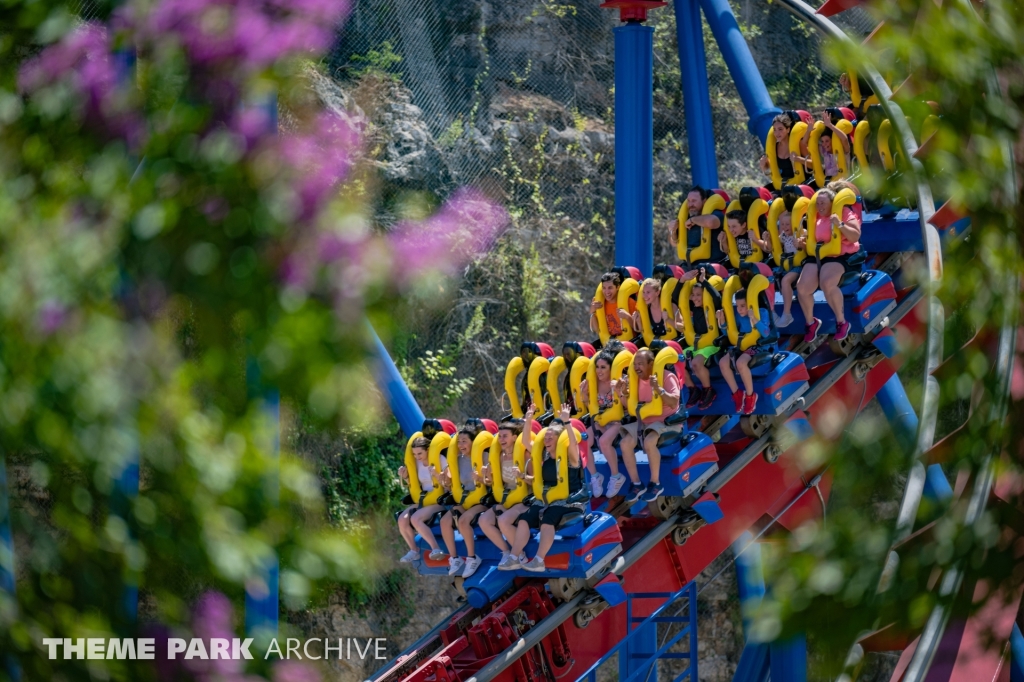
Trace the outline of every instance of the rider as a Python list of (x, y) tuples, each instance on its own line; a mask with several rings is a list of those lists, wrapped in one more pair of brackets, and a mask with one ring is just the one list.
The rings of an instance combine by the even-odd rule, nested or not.
[[(449, 553), (449, 576), (471, 577), (483, 562), (475, 554), (475, 541), (472, 525), (473, 521), (489, 507), (482, 502), (466, 509), (460, 504), (454, 505), (441, 517), (440, 524), (442, 536)], [(483, 485), (483, 479), (473, 470), (471, 458), (473, 442), (478, 434), (486, 430), (481, 419), (472, 418), (467, 420), (457, 437), (459, 477), (461, 481), (473, 481), (474, 485)], [(454, 534), (456, 523), (466, 545), (467, 559), (458, 558)], [(442, 472), (441, 483), (450, 490), (452, 482), (450, 468)]]
[[(654, 374), (654, 354), (648, 349), (640, 349), (634, 357), (634, 367), (638, 380), (638, 400), (640, 404), (651, 403), (655, 394), (662, 398), (662, 410), (660, 414), (640, 419), (625, 429), (621, 444), (624, 461), (635, 460), (634, 451), (639, 441), (643, 443), (643, 450), (647, 455), (650, 468), (650, 481), (645, 491), (640, 483), (632, 484), (626, 496), (627, 502), (643, 501), (648, 502), (654, 501), (664, 493), (664, 488), (660, 483), (660, 454), (658, 443), (661, 434), (680, 431), (680, 426), (669, 426), (665, 424), (665, 419), (677, 412), (680, 400), (680, 382), (672, 373), (665, 373), (665, 387), (660, 386), (657, 378)], [(621, 399), (624, 404), (628, 403), (630, 390), (628, 382), (619, 382)]]
[(618, 293), (623, 281), (622, 275), (617, 272), (607, 272), (601, 277), (603, 301), (593, 299), (590, 308), (590, 328), (592, 332), (599, 333), (598, 311), (603, 311), (610, 336), (617, 337), (623, 333), (621, 320), (630, 320), (637, 304), (631, 297), (628, 310), (618, 307)]
[[(407, 496), (410, 505), (398, 516), (398, 526), (401, 534), (410, 550), (399, 560), (404, 563), (411, 563), (419, 557), (419, 550), (414, 539), (418, 531), (431, 548), (430, 559), (439, 561), (449, 555), (438, 548), (436, 540), (426, 521), (445, 508), (438, 503), (420, 507), (419, 502)], [(430, 440), (424, 437), (414, 439), (410, 447), (416, 462), (416, 474), (422, 494), (432, 492), (436, 484), (440, 484), (441, 473), (428, 463)], [(404, 465), (399, 467), (398, 472), (401, 481), (408, 485), (410, 472)], [(442, 471), (447, 467), (446, 457), (442, 456), (440, 460)]]
[[(575, 431), (570, 422), (571, 410), (568, 404), (563, 404), (557, 419), (546, 430), (544, 436), (544, 458), (541, 472), (545, 495), (549, 488), (558, 484), (557, 442), (563, 431), (568, 431), (568, 498), (545, 504), (543, 500), (535, 499), (527, 510), (519, 516), (515, 524), (513, 545), (509, 559), (498, 566), (499, 570), (515, 570), (521, 568), (528, 571), (539, 572), (546, 570), (544, 559), (553, 544), (556, 528), (565, 515), (585, 510), (589, 502), (589, 495), (584, 484), (583, 468)], [(529, 541), (531, 529), (540, 529), (539, 545), (535, 557), (528, 561), (518, 560)], [(528, 413), (524, 440), (528, 452), (532, 452), (533, 442), (533, 433), (529, 423), (533, 415)], [(532, 486), (534, 474), (526, 476), (526, 482)]]
[[(591, 457), (586, 464), (591, 475), (591, 493), (595, 497), (605, 496), (609, 498), (616, 496), (626, 481), (626, 477), (618, 469), (618, 459), (613, 442), (620, 435), (621, 421), (616, 421), (600, 426), (591, 414), (591, 442), (596, 444), (607, 460), (611, 474), (606, 491), (602, 491), (604, 478), (596, 469), (595, 457)], [(598, 408), (602, 410), (611, 408), (614, 403), (614, 394), (621, 377), (611, 377), (611, 370), (615, 355), (606, 348), (594, 358), (597, 387)], [(589, 395), (590, 386), (585, 378), (580, 386), (580, 392), (584, 399)]]
[[(687, 193), (686, 200), (688, 207), (688, 218), (685, 225), (687, 238), (687, 246), (693, 248), (701, 245), (702, 229), (718, 230), (724, 226), (725, 222), (724, 211), (718, 210), (703, 216), (702, 214), (706, 201), (715, 193), (710, 190), (706, 190), (699, 185), (693, 185)], [(721, 231), (711, 241), (711, 252), (708, 260), (699, 262), (721, 263), (727, 259), (727, 255), (723, 249), (720, 241), (717, 237)], [(678, 221), (673, 221), (668, 224), (670, 244), (674, 250), (678, 245)]]
[[(478, 524), (481, 530), (502, 553), (502, 561), (509, 556), (509, 546), (497, 524), (508, 514), (512, 520), (526, 509), (526, 504), (517, 503), (507, 510), (503, 504), (508, 495), (516, 486), (523, 475), (514, 462), (514, 451), (516, 439), (522, 434), (525, 420), (509, 419), (500, 424), (497, 436), (500, 448), (500, 472), (493, 472), (488, 464), (481, 468), (481, 474), (484, 484), (489, 486), (493, 485), (495, 474), (501, 477), (503, 490), (501, 499), (494, 499), (491, 507), (480, 514)], [(531, 403), (526, 413), (531, 421), (536, 408)], [(532, 470), (532, 462), (527, 458), (526, 466), (528, 472)]]

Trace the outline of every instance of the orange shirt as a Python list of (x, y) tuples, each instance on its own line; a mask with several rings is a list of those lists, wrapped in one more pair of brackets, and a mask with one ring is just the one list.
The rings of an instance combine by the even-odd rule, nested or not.
[[(623, 333), (617, 302), (611, 302), (606, 300), (604, 304), (604, 312), (609, 333), (613, 338)], [(629, 300), (629, 310), (630, 316), (636, 310), (636, 303), (631, 297)]]

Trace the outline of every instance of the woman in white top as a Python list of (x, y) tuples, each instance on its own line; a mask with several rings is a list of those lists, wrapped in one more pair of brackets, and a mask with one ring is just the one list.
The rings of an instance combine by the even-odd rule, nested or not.
[[(441, 560), (448, 554), (440, 549), (426, 521), (445, 508), (441, 505), (435, 504), (420, 507), (418, 501), (414, 500), (412, 504), (398, 516), (398, 527), (410, 550), (399, 560), (404, 563), (411, 563), (419, 557), (419, 550), (414, 539), (418, 531), (431, 548), (430, 556), (431, 560)], [(422, 493), (430, 493), (439, 484), (441, 473), (428, 463), (429, 440), (421, 437), (414, 440), (412, 444), (412, 450), (416, 463), (417, 469), (416, 473)], [(407, 485), (409, 481), (409, 472), (403, 464), (398, 471), (401, 481)], [(443, 455), (440, 459), (442, 473), (447, 467), (446, 459)]]
[[(509, 555), (510, 547), (498, 526), (498, 520), (501, 516), (511, 513), (510, 519), (516, 519), (527, 507), (519, 502), (508, 509), (503, 506), (504, 498), (518, 483), (523, 474), (515, 464), (513, 458), (516, 439), (522, 434), (523, 424), (521, 420), (503, 421), (499, 426), (498, 437), (501, 450), (500, 459), (501, 471), (496, 473), (501, 477), (504, 492), (503, 499), (494, 499), (491, 508), (480, 515), (478, 525), (487, 538), (502, 552), (502, 559)], [(481, 472), (485, 485), (493, 485), (495, 472), (491, 471), (489, 465), (481, 468)], [(531, 405), (527, 412), (531, 420), (535, 408)], [(527, 461), (528, 472), (532, 470), (532, 461), (528, 456)]]

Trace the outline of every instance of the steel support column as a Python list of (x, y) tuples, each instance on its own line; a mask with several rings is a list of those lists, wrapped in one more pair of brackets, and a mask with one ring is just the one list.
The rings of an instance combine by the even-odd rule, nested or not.
[(750, 634), (750, 620), (751, 612), (761, 603), (766, 591), (762, 566), (761, 547), (759, 543), (752, 542), (753, 536), (749, 531), (744, 533), (731, 545), (736, 558), (735, 565), (744, 632), (744, 636), (749, 642)]
[(373, 344), (373, 353), (376, 359), (374, 370), (378, 385), (405, 435), (410, 436), (421, 429), (424, 419), (424, 414), (400, 374), (396, 366), (382, 342), (371, 325), (367, 321), (367, 328)]
[(728, 0), (698, 0), (726, 63), (748, 115), (748, 130), (763, 142), (771, 126), (771, 120), (782, 110), (774, 105), (735, 18)]
[(615, 264), (625, 266), (636, 266), (648, 277), (653, 269), (653, 28), (632, 20), (614, 29), (615, 61), (614, 77), (615, 85)]
[(685, 119), (692, 179), (694, 183), (706, 188), (717, 188), (719, 184), (706, 62), (702, 20), (698, 0), (674, 0), (677, 39)]
[(772, 680), (784, 680), (788, 682), (807, 682), (807, 648), (805, 635), (801, 634), (784, 641), (778, 641), (770, 643), (770, 674)]
[(1017, 623), (1014, 623), (1010, 639), (1011, 656), (1010, 661), (1010, 678), (1011, 682), (1024, 682), (1024, 637)]
[[(899, 376), (895, 374), (883, 385), (876, 397), (894, 433), (904, 448), (910, 449), (914, 447), (917, 433), (919, 420), (907, 396)], [(924, 491), (924, 495), (930, 499), (940, 501), (948, 500), (952, 495), (952, 489), (940, 465), (932, 464), (927, 469)]]
[[(245, 630), (247, 634), (265, 640), (277, 635), (279, 620), (279, 558), (275, 552), (265, 558), (255, 574), (247, 580), (245, 587)], [(261, 395), (263, 400), (262, 409), (266, 425), (267, 450), (272, 459), (278, 461), (280, 449), (280, 398), (277, 391), (264, 386), (260, 375), (259, 366), (251, 355), (247, 363), (247, 382), (250, 396)], [(265, 114), (265, 121), (268, 131), (276, 134), (278, 127), (278, 101), (276, 92), (272, 92), (254, 106)], [(272, 504), (277, 506), (279, 499), (279, 465), (274, 465), (269, 473), (273, 478), (267, 485)]]

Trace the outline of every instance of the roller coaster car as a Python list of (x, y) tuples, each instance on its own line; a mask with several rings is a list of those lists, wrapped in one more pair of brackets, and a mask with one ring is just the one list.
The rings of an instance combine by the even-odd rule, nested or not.
[[(740, 275), (735, 275), (726, 283), (722, 303), (727, 323), (727, 340), (720, 340), (719, 344), (745, 351), (752, 348), (757, 350), (750, 363), (755, 393), (759, 396), (754, 415), (778, 415), (787, 410), (808, 387), (809, 375), (803, 359), (799, 354), (777, 351), (779, 335), (770, 313), (769, 279), (759, 272), (745, 283)], [(716, 364), (711, 367), (712, 384), (718, 394), (714, 402), (705, 410), (693, 409), (694, 414), (732, 414), (736, 412), (731, 393), (721, 376), (720, 370)], [(745, 333), (740, 332), (738, 319), (732, 300), (735, 293), (745, 287), (749, 312), (769, 324), (770, 333), (763, 338), (755, 328)]]
[[(506, 368), (504, 384), (510, 403), (511, 417), (523, 418), (525, 410), (532, 401), (539, 410), (544, 410), (546, 405), (547, 387), (545, 380), (551, 361), (556, 357), (553, 349), (549, 344), (525, 341), (521, 344), (519, 356), (511, 359)], [(517, 390), (516, 379), (525, 371), (526, 377)]]
[[(896, 291), (889, 276), (879, 271), (861, 271), (846, 272), (840, 280), (840, 288), (843, 293), (846, 320), (851, 323), (851, 333), (864, 333), (876, 327), (895, 306)], [(808, 255), (818, 258), (839, 255), (841, 247), (841, 236), (837, 228), (833, 228), (830, 240), (826, 242), (818, 242), (813, 239), (813, 226), (817, 217), (816, 194), (811, 199), (807, 209), (808, 239), (806, 249)], [(815, 294), (815, 316), (823, 322), (818, 334), (831, 334), (835, 332), (835, 317), (822, 292), (818, 290)], [(843, 189), (837, 194), (833, 203), (832, 214), (841, 217), (843, 208), (849, 206), (861, 214), (861, 207), (854, 193), (848, 189)], [(802, 333), (806, 322), (799, 306), (793, 306), (794, 322), (779, 332), (787, 334)], [(862, 269), (868, 251), (862, 246), (861, 250), (850, 259), (850, 265)], [(776, 305), (781, 305), (781, 301), (776, 300)]]
[[(551, 579), (563, 578), (584, 580), (595, 575), (605, 568), (621, 551), (622, 536), (616, 519), (608, 514), (600, 512), (581, 512), (566, 515), (556, 531), (554, 543), (545, 559), (546, 570), (542, 572), (510, 571), (498, 571), (495, 562), (487, 562), (472, 576), (464, 581), (463, 588), (471, 605), (478, 608), (482, 608), (508, 591), (516, 577)], [(538, 532), (534, 531), (525, 551), (527, 557), (536, 553)]]
[[(662, 457), (659, 468), (661, 484), (665, 487), (664, 496), (682, 498), (692, 495), (702, 487), (712, 475), (718, 471), (718, 457), (714, 442), (707, 435), (697, 431), (687, 432), (685, 425), (686, 416), (685, 411), (678, 414), (674, 421), (681, 423), (682, 429), (678, 432), (663, 433), (659, 439), (658, 449)], [(646, 485), (650, 480), (650, 466), (646, 454), (638, 451), (636, 455), (638, 472), (642, 483)], [(607, 480), (611, 474), (607, 460), (600, 452), (595, 451), (594, 456), (597, 469)], [(615, 445), (618, 452), (618, 439)], [(623, 470), (621, 462), (618, 469)]]

